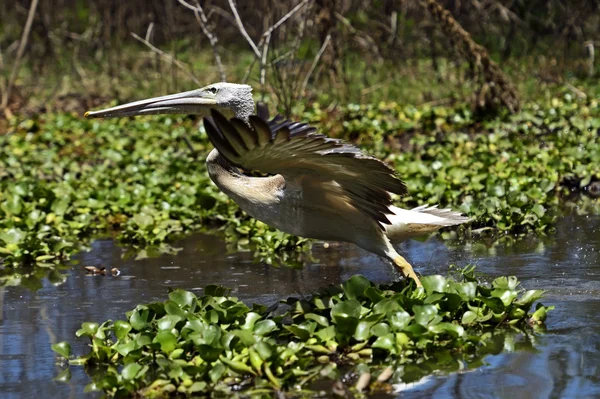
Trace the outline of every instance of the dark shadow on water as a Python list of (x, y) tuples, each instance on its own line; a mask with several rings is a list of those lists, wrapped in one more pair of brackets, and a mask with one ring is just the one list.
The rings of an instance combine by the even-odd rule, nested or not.
[[(74, 343), (74, 354), (84, 354), (87, 342), (75, 339), (74, 334), (82, 322), (124, 318), (124, 313), (138, 304), (167, 298), (167, 286), (199, 292), (207, 284), (220, 284), (233, 288), (233, 293), (245, 301), (270, 305), (282, 298), (306, 294), (319, 287), (335, 284), (360, 273), (376, 283), (398, 278), (394, 271), (379, 258), (349, 245), (333, 244), (327, 249), (315, 244), (314, 255), (320, 262), (297, 270), (254, 263), (250, 253), (228, 255), (221, 239), (210, 235), (196, 235), (176, 244), (183, 249), (179, 254), (137, 261), (122, 259), (122, 250), (109, 240), (94, 241), (91, 251), (78, 255), (79, 261), (64, 284), (56, 286), (46, 281), (36, 293), (21, 287), (0, 287), (0, 398), (39, 397), (81, 398), (84, 386), (90, 381), (81, 367), (72, 367), (73, 377), (68, 384), (52, 381), (60, 370), (49, 344), (65, 340)], [(399, 381), (393, 386), (402, 398), (561, 398), (600, 397), (600, 295), (600, 217), (570, 216), (559, 222), (556, 235), (542, 239), (528, 239), (512, 245), (493, 245), (477, 242), (446, 246), (435, 238), (424, 242), (413, 241), (403, 244), (402, 250), (422, 274), (447, 274), (449, 262), (463, 266), (472, 262), (479, 265), (478, 271), (492, 276), (516, 275), (527, 289), (548, 289), (544, 304), (557, 306), (549, 315), (547, 334), (534, 336), (536, 351), (510, 351), (511, 345), (503, 344), (507, 351), (487, 356), (484, 365), (443, 375), (432, 375), (406, 385)], [(121, 269), (120, 277), (86, 275), (84, 265)]]

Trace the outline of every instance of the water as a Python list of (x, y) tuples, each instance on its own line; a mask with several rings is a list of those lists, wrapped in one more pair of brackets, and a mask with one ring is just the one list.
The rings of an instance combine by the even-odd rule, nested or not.
[[(56, 287), (47, 282), (35, 293), (20, 287), (0, 287), (0, 398), (38, 397), (42, 391), (45, 397), (98, 397), (98, 393), (83, 395), (83, 388), (90, 381), (81, 367), (71, 367), (73, 374), (69, 384), (52, 381), (61, 369), (49, 345), (65, 340), (72, 342), (74, 354), (86, 353), (86, 340), (77, 340), (74, 334), (82, 322), (124, 318), (124, 313), (140, 303), (166, 299), (168, 286), (199, 292), (207, 284), (221, 284), (232, 288), (235, 295), (248, 302), (253, 301), (269, 305), (282, 298), (308, 293), (315, 288), (337, 283), (359, 273), (378, 283), (396, 278), (395, 272), (377, 257), (349, 245), (332, 245), (328, 250), (318, 245), (314, 251), (319, 263), (297, 270), (254, 264), (250, 253), (227, 255), (224, 244), (216, 236), (196, 235), (176, 244), (184, 249), (177, 255), (137, 261), (121, 259), (122, 251), (109, 240), (99, 240), (93, 243), (92, 251), (79, 255), (80, 264), (73, 267), (66, 282)], [(486, 246), (481, 241), (449, 248), (434, 238), (424, 242), (411, 241), (402, 245), (403, 252), (422, 274), (446, 274), (448, 262), (460, 265), (478, 263), (480, 272), (492, 275), (517, 275), (525, 288), (549, 290), (543, 304), (557, 306), (549, 315), (546, 334), (535, 336), (535, 350), (506, 352), (485, 358), (484, 366), (462, 372), (430, 376), (415, 382), (394, 385), (399, 398), (587, 398), (600, 397), (600, 300), (600, 217), (570, 216), (558, 223), (556, 235), (543, 239), (532, 238), (513, 245)], [(121, 269), (119, 277), (86, 275), (84, 265)]]

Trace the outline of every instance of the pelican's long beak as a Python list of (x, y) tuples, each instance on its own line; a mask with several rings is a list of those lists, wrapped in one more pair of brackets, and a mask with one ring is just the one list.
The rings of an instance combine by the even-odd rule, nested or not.
[(195, 90), (138, 101), (102, 110), (85, 112), (85, 117), (92, 118), (118, 117), (155, 114), (205, 114), (208, 110), (216, 105), (215, 95), (202, 89)]

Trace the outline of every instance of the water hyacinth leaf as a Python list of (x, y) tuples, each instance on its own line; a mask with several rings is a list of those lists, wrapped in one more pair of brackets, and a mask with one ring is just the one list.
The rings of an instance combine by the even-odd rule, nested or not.
[(136, 363), (130, 363), (124, 367), (121, 373), (121, 374), (125, 380), (131, 380), (135, 379), (135, 378), (140, 370), (141, 370), (143, 366)]
[(309, 313), (304, 316), (307, 319), (316, 321), (319, 325), (326, 327), (329, 326), (329, 322), (327, 318), (324, 316), (318, 315), (313, 313)]
[(252, 330), (253, 329), (256, 322), (262, 318), (263, 317), (259, 314), (254, 312), (248, 312), (246, 315), (245, 322), (243, 326), (242, 325), (242, 329), (248, 330)]
[(370, 338), (372, 334), (371, 331), (371, 327), (376, 323), (363, 320), (359, 322), (358, 322), (353, 336), (355, 340), (360, 341), (364, 341)]
[(62, 382), (68, 382), (71, 380), (72, 374), (69, 366), (67, 368), (58, 374), (54, 379), (55, 381)]
[(390, 298), (385, 298), (375, 304), (373, 308), (373, 313), (378, 314), (384, 314), (388, 315), (395, 312), (403, 310), (399, 303), (397, 301)]
[(213, 362), (217, 360), (223, 351), (222, 349), (216, 348), (210, 345), (203, 344), (197, 346), (198, 353), (201, 358), (207, 362)]
[(117, 338), (117, 339), (121, 339), (125, 338), (131, 329), (131, 325), (125, 321), (120, 320), (116, 320), (113, 325), (113, 329)]
[(541, 304), (537, 303), (536, 310), (531, 317), (531, 321), (532, 320), (538, 323), (541, 323), (545, 321), (547, 317), (547, 312), (555, 308), (556, 307), (552, 306), (546, 307)]
[(472, 325), (475, 323), (478, 317), (477, 313), (474, 312), (469, 310), (464, 313), (462, 317), (461, 322), (463, 325), (468, 325), (466, 326)]
[(71, 356), (71, 345), (67, 342), (66, 343), (65, 341), (54, 344), (51, 345), (51, 349), (55, 352), (64, 357), (67, 358)]
[(247, 330), (236, 330), (232, 333), (239, 338), (244, 346), (248, 347), (253, 345), (256, 341), (252, 332)]
[(515, 290), (509, 289), (496, 289), (492, 291), (491, 295), (496, 298), (499, 298), (502, 302), (505, 307), (508, 307), (518, 295), (518, 294)]
[(361, 311), (361, 303), (354, 299), (340, 302), (333, 307), (331, 311), (331, 315), (334, 323), (338, 326), (339, 331), (345, 334), (351, 335), (355, 331), (358, 324)]
[(249, 374), (256, 375), (256, 372), (249, 366), (245, 363), (228, 359), (224, 356), (220, 356), (220, 361), (229, 367), (229, 368), (237, 373), (242, 374)]
[(83, 336), (87, 336), (91, 337), (95, 335), (98, 330), (99, 326), (99, 324), (98, 323), (88, 322), (83, 322), (82, 325), (81, 329), (79, 329), (76, 333), (77, 337)]
[(10, 228), (0, 233), (0, 240), (4, 241), (5, 244), (11, 244), (16, 245), (25, 239), (27, 233), (17, 228)]
[(446, 278), (440, 275), (432, 275), (428, 276), (421, 277), (421, 282), (425, 290), (429, 294), (433, 294), (431, 293), (437, 292), (441, 293), (446, 292), (447, 281)]
[(316, 335), (320, 340), (325, 342), (333, 340), (335, 338), (336, 332), (335, 326), (332, 325), (328, 327), (320, 330), (315, 333), (315, 337)]
[(254, 334), (258, 335), (259, 336), (264, 336), (277, 329), (277, 327), (276, 323), (272, 320), (261, 320), (256, 323), (253, 330)]
[(404, 311), (400, 311), (392, 314), (390, 318), (390, 323), (392, 327), (395, 331), (401, 331), (405, 329), (409, 324), (412, 318), (410, 314)]
[(395, 352), (395, 339), (393, 335), (391, 334), (386, 334), (388, 335), (381, 336), (377, 338), (373, 344), (373, 348), (377, 348), (386, 350), (390, 352)]
[(181, 308), (179, 304), (171, 300), (169, 300), (165, 302), (164, 308), (167, 314), (169, 315), (173, 315), (178, 317), (181, 319), (186, 319), (187, 315), (185, 311)]
[(169, 293), (169, 297), (172, 301), (176, 303), (181, 307), (192, 307), (196, 299), (196, 295), (188, 291), (177, 289)]
[(170, 330), (174, 328), (178, 322), (179, 322), (183, 319), (181, 317), (169, 314), (167, 314), (157, 321), (157, 326), (159, 330)]
[(349, 300), (343, 301), (336, 304), (331, 310), (331, 314), (334, 320), (348, 318), (350, 317), (359, 319), (361, 311), (361, 303), (354, 299)]
[(454, 290), (457, 294), (461, 296), (462, 299), (468, 301), (475, 298), (477, 290), (477, 284), (474, 282), (453, 282), (450, 289)]
[(345, 294), (347, 298), (352, 299), (359, 299), (365, 297), (365, 290), (371, 286), (371, 283), (364, 277), (360, 275), (355, 275), (343, 283), (343, 289)]
[(432, 305), (413, 305), (414, 318), (416, 323), (421, 325), (426, 326), (435, 320), (438, 313), (436, 306)]
[(205, 286), (204, 292), (206, 296), (219, 297), (227, 296), (230, 291), (230, 290), (224, 287), (215, 285), (210, 285), (206, 287)]
[(270, 359), (273, 355), (275, 353), (274, 348), (270, 345), (263, 341), (259, 341), (261, 342), (256, 343), (255, 348), (257, 352), (261, 357), (265, 361)]
[(371, 327), (371, 332), (374, 336), (379, 337), (381, 337), (390, 334), (390, 326), (386, 323), (378, 323)]
[(492, 283), (492, 287), (497, 289), (512, 290), (516, 289), (516, 288), (519, 283), (516, 277), (515, 276), (511, 276), (507, 277), (503, 276), (495, 279)]
[(305, 329), (301, 328), (300, 327), (296, 325), (292, 325), (288, 326), (284, 325), (283, 327), (297, 337), (302, 341), (307, 341), (310, 337), (310, 332)]
[(124, 357), (128, 355), (131, 352), (137, 349), (138, 347), (137, 342), (133, 340), (125, 343), (121, 343), (116, 346), (115, 349), (120, 355)]
[(455, 339), (464, 336), (464, 328), (457, 324), (445, 322), (443, 323), (439, 323), (435, 325), (429, 327), (430, 331), (436, 334), (441, 334), (446, 333), (452, 335)]
[[(378, 287), (370, 283), (371, 294), (350, 300), (341, 286), (319, 290), (311, 297), (300, 300), (288, 299), (289, 308), (282, 314), (272, 312), (265, 306), (253, 306), (252, 310), (236, 298), (203, 296), (193, 300), (197, 305), (185, 310), (185, 321), (175, 314), (183, 311), (171, 296), (166, 302), (139, 306), (129, 313), (129, 318), (145, 326), (141, 333), (126, 321), (107, 322), (98, 326), (87, 325), (87, 330), (93, 332), (92, 349), (80, 364), (97, 364), (108, 368), (100, 388), (107, 393), (114, 389), (130, 392), (142, 388), (170, 394), (176, 392), (190, 395), (192, 385), (200, 381), (199, 389), (229, 392), (234, 385), (245, 384), (243, 394), (269, 395), (275, 390), (285, 390), (324, 378), (340, 378), (340, 370), (335, 360), (339, 357), (350, 370), (357, 370), (360, 365), (375, 376), (380, 373), (379, 362), (372, 362), (375, 358), (391, 363), (401, 353), (403, 373), (408, 376), (414, 364), (427, 371), (427, 358), (451, 363), (455, 359), (470, 359), (489, 350), (486, 346), (503, 325), (520, 329), (538, 325), (550, 309), (539, 305), (533, 314), (527, 314), (529, 307), (525, 305), (506, 307), (501, 299), (490, 295), (504, 290), (499, 288), (487, 289), (475, 282), (475, 298), (467, 300), (452, 292), (456, 282), (453, 277), (446, 277), (448, 292), (440, 293), (435, 289), (431, 292), (402, 282)], [(314, 308), (315, 298), (331, 305), (331, 310)], [(527, 304), (542, 293), (533, 291), (522, 295)], [(128, 381), (120, 371), (132, 364), (140, 365), (127, 371)], [(115, 342), (104, 331), (111, 330), (119, 341)], [(469, 284), (465, 291), (474, 291)], [(213, 321), (212, 312), (218, 315)], [(379, 299), (374, 303), (369, 297)]]
[(129, 319), (130, 325), (136, 330), (140, 331), (149, 326), (148, 322), (149, 310), (147, 309), (135, 309)]
[(528, 307), (543, 296), (545, 291), (541, 290), (527, 290), (521, 297), (517, 299), (514, 303), (520, 306), (524, 306)]
[(174, 334), (169, 331), (159, 331), (151, 342), (155, 343), (159, 343), (160, 347), (163, 352), (168, 354), (174, 350), (177, 344), (177, 338)]

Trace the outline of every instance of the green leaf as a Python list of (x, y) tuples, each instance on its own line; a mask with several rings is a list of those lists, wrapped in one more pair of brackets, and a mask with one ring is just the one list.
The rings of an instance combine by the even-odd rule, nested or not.
[(348, 318), (350, 317), (358, 319), (360, 317), (361, 305), (357, 300), (351, 299), (352, 300), (342, 301), (336, 304), (331, 310), (331, 314), (334, 320), (342, 318)]
[(436, 306), (432, 305), (414, 305), (413, 308), (415, 322), (421, 325), (426, 326), (434, 320), (438, 313)]
[(113, 327), (116, 338), (120, 340), (124, 339), (131, 330), (132, 328), (130, 324), (124, 321), (118, 320), (114, 322)]
[(308, 313), (303, 316), (307, 319), (316, 321), (319, 325), (326, 327), (329, 326), (329, 322), (327, 318), (313, 313)]
[(71, 356), (71, 347), (69, 343), (64, 341), (51, 345), (51, 349), (55, 352), (64, 357), (67, 358)]
[(320, 330), (315, 333), (315, 337), (316, 335), (321, 341), (325, 342), (333, 340), (335, 338), (336, 332), (335, 326), (332, 325), (328, 327)]
[(388, 351), (393, 353), (395, 352), (394, 337), (391, 333), (387, 335), (381, 336), (377, 338), (375, 342), (372, 344), (373, 348), (377, 348), (384, 349)]
[(134, 310), (130, 317), (129, 322), (131, 326), (134, 330), (141, 331), (149, 326), (148, 319), (149, 313), (148, 309), (137, 308), (139, 309)]
[(348, 299), (359, 299), (365, 297), (365, 290), (371, 286), (371, 283), (364, 277), (360, 275), (355, 275), (343, 283), (343, 289), (345, 294)]
[(507, 289), (495, 289), (491, 292), (492, 297), (499, 298), (502, 302), (505, 307), (508, 307), (513, 301), (517, 296), (518, 294), (515, 290)]
[(91, 337), (95, 335), (97, 332), (99, 327), (99, 323), (85, 322), (83, 323), (82, 324), (82, 328), (75, 333), (79, 337), (83, 335)]
[(447, 281), (446, 278), (440, 275), (433, 275), (429, 276), (425, 276), (421, 278), (421, 282), (425, 290), (429, 294), (433, 294), (431, 293), (437, 292), (441, 293), (446, 292)]
[(474, 312), (469, 310), (464, 313), (461, 320), (461, 324), (469, 326), (474, 324), (478, 317), (477, 313)]
[(371, 332), (374, 336), (379, 337), (381, 337), (390, 334), (390, 326), (386, 323), (378, 323), (371, 327)]
[(17, 245), (24, 240), (26, 236), (25, 232), (17, 228), (10, 228), (0, 233), (0, 240), (4, 241), (8, 245), (12, 244)]
[(169, 354), (171, 352), (175, 349), (177, 344), (177, 340), (176, 336), (169, 331), (159, 331), (151, 342), (160, 344), (161, 350), (165, 353)]
[(272, 320), (262, 320), (257, 322), (254, 326), (253, 333), (259, 336), (264, 336), (277, 329), (277, 327), (276, 323)]
[(142, 366), (136, 363), (130, 363), (124, 367), (121, 373), (121, 374), (125, 380), (134, 380), (138, 373), (142, 368)]
[(395, 331), (401, 331), (405, 329), (409, 324), (412, 317), (411, 318), (410, 314), (404, 311), (394, 312), (390, 317), (390, 323), (392, 327)]
[(181, 307), (192, 307), (192, 306), (197, 298), (193, 293), (181, 289), (177, 289), (169, 293), (169, 297), (172, 301), (176, 303)]
[(545, 291), (541, 290), (528, 290), (518, 299), (514, 302), (515, 304), (520, 306), (524, 306), (528, 308), (536, 301), (542, 297), (544, 295)]
[(225, 356), (220, 356), (220, 361), (222, 362), (229, 367), (229, 368), (237, 373), (242, 374), (249, 374), (256, 375), (256, 373), (251, 367), (244, 363), (239, 361), (235, 361), (227, 359)]
[(371, 336), (371, 327), (376, 323), (363, 320), (362, 319), (357, 325), (353, 336), (355, 340), (359, 341), (363, 341), (368, 340)]
[(67, 367), (67, 368), (58, 374), (54, 379), (54, 381), (63, 382), (68, 382), (70, 381), (72, 376), (71, 372), (70, 367)]

